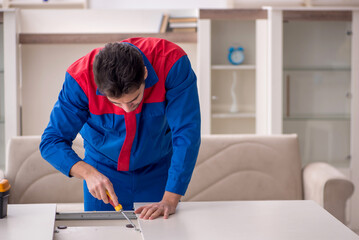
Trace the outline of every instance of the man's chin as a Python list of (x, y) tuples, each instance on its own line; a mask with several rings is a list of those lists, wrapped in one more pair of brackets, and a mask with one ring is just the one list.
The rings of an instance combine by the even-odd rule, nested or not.
[(126, 113), (132, 112), (136, 110), (138, 108), (139, 104), (133, 108), (128, 112)]

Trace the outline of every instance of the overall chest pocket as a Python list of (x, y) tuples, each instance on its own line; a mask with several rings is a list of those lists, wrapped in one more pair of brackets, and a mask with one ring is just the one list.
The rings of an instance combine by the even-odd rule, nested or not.
[(147, 103), (143, 105), (142, 112), (143, 117), (147, 117), (149, 118), (154, 117), (158, 117), (162, 116), (162, 118), (165, 114), (165, 102), (160, 102), (158, 103)]
[(101, 115), (93, 115), (91, 118), (92, 125), (93, 124), (97, 125), (97, 128), (102, 129), (105, 135), (106, 134), (121, 136), (125, 134), (126, 133), (124, 117), (123, 115), (108, 114), (105, 114)]
[(142, 110), (141, 117), (141, 124), (146, 130), (150, 135), (155, 136), (161, 133), (167, 122), (166, 120), (165, 113), (165, 104), (166, 103), (163, 102), (159, 103), (149, 103), (144, 105)]
[(104, 115), (99, 115), (94, 119), (98, 124), (100, 127), (106, 130), (110, 130), (113, 129), (115, 120), (114, 119), (114, 115), (112, 114), (102, 114)]

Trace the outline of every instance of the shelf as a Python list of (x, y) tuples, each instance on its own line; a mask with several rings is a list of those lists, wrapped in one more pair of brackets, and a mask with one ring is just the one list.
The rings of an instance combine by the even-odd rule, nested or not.
[(284, 117), (283, 120), (288, 121), (299, 121), (316, 120), (333, 121), (350, 121), (350, 116), (348, 115), (324, 115), (322, 116), (294, 116)]
[(200, 9), (199, 12), (199, 18), (202, 19), (223, 20), (250, 20), (263, 19), (267, 19), (267, 10), (259, 9)]
[(213, 65), (211, 66), (212, 70), (254, 70), (256, 69), (255, 65)]
[(245, 113), (243, 112), (241, 113), (213, 113), (212, 116), (214, 118), (255, 118), (255, 113), (247, 113), (249, 112)]
[(330, 67), (314, 68), (293, 68), (289, 67), (291, 68), (285, 68), (282, 70), (287, 71), (351, 71), (351, 68), (349, 67)]
[(303, 10), (296, 11), (290, 10), (284, 10), (283, 13), (283, 20), (286, 21), (348, 21), (348, 22), (352, 21), (352, 11), (348, 10), (329, 10), (329, 9), (325, 11), (311, 10), (307, 10), (303, 9)]
[(197, 43), (197, 33), (195, 32), (186, 33), (176, 32), (170, 32), (166, 33), (104, 33), (89, 33), (55, 34), (41, 34), (23, 33), (19, 34), (19, 43), (22, 44), (73, 44), (80, 43), (78, 44), (90, 43), (103, 43), (120, 41), (128, 38), (135, 37), (150, 37), (163, 38), (173, 42), (188, 43)]
[(75, 9), (82, 9), (86, 8), (86, 1), (66, 1), (60, 2), (62, 1), (44, 2), (38, 2), (20, 1), (9, 1), (9, 7), (14, 8), (30, 8), (43, 9), (41, 8), (47, 9), (51, 8), (62, 9), (70, 9), (68, 8)]

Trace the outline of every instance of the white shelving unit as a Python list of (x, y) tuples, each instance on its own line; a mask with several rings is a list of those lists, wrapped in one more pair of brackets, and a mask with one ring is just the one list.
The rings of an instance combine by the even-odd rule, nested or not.
[[(266, 29), (266, 11), (258, 9), (232, 9), (230, 10), (200, 10), (200, 14), (198, 38), (200, 43), (199, 47), (199, 78), (202, 118), (202, 133), (207, 134), (225, 134), (256, 133), (258, 108), (256, 90), (257, 92), (257, 72), (266, 68), (262, 63), (258, 65), (257, 60), (259, 45), (265, 45), (265, 36), (258, 34), (258, 29)], [(228, 59), (228, 51), (229, 47), (240, 47), (244, 47), (245, 59), (242, 65), (231, 65)], [(260, 56), (265, 58), (266, 52), (260, 52)]]
[[(270, 62), (269, 67), (269, 94), (267, 100), (271, 114), (267, 130), (268, 134), (298, 133), (301, 156), (304, 164), (311, 162), (322, 161), (327, 162), (337, 167), (353, 181), (357, 190), (359, 185), (359, 117), (359, 8), (275, 8), (267, 7), (269, 26), (269, 45), (268, 58)], [(350, 226), (355, 230), (359, 230), (359, 192), (355, 191), (349, 206)]]

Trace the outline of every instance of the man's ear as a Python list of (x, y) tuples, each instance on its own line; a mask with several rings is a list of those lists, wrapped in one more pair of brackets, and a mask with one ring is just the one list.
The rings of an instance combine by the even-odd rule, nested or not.
[(145, 72), (144, 79), (146, 79), (148, 75), (148, 72), (146, 66), (145, 67)]

